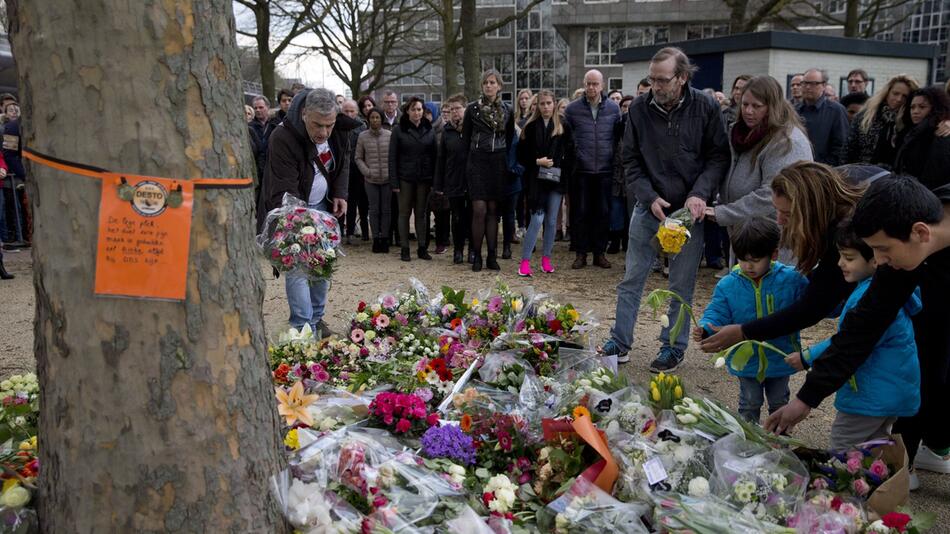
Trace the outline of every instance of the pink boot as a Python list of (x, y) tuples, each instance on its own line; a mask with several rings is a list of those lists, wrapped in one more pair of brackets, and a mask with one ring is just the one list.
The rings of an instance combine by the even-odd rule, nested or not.
[(532, 272), (530, 264), (530, 260), (525, 259), (521, 261), (519, 270), (518, 271), (518, 275), (524, 277), (532, 277)]
[(541, 261), (542, 271), (546, 273), (554, 273), (555, 271), (553, 266), (549, 257), (544, 256)]

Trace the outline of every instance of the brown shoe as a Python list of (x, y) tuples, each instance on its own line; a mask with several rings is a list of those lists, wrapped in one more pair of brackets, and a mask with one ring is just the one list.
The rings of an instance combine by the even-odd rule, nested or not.
[(599, 255), (594, 258), (593, 264), (602, 268), (608, 269), (612, 267), (612, 266), (608, 259), (603, 255)]
[(580, 269), (586, 267), (587, 261), (586, 254), (576, 254), (576, 258), (571, 267), (573, 269)]

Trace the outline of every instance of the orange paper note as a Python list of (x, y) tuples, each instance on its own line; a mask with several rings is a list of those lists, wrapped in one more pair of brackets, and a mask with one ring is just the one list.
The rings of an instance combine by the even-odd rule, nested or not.
[[(95, 293), (101, 295), (176, 300), (185, 300), (193, 200), (193, 184), (187, 180), (176, 180), (147, 177), (125, 177), (129, 184), (122, 186), (120, 174), (108, 174), (102, 181), (96, 267)], [(120, 188), (127, 198), (120, 198)], [(173, 207), (180, 198), (180, 205)]]

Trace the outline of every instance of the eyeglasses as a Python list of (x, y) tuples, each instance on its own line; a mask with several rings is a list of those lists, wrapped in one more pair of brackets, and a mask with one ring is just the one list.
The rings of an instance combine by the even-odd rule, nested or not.
[(647, 80), (653, 85), (667, 85), (671, 83), (677, 77), (667, 78), (648, 77)]
[(865, 80), (856, 78), (852, 79), (848, 79), (847, 82), (850, 83), (866, 83)]
[(826, 82), (822, 81), (803, 81), (802, 84), (808, 86), (813, 86), (811, 87), (822, 85)]

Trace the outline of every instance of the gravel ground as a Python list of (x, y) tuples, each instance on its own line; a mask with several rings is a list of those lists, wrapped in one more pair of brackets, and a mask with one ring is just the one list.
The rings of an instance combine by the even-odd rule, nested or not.
[[(451, 263), (451, 254), (435, 256), (433, 261), (414, 260), (409, 264), (399, 261), (397, 247), (388, 255), (372, 255), (368, 243), (355, 240), (352, 246), (345, 247), (347, 257), (342, 261), (331, 290), (326, 319), (333, 330), (343, 330), (359, 299), (373, 299), (379, 294), (406, 285), (409, 277), (413, 275), (434, 291), (445, 284), (471, 292), (493, 285), (497, 276), (515, 288), (529, 285), (562, 301), (573, 303), (579, 310), (592, 310), (601, 322), (596, 337), (602, 340), (614, 319), (617, 284), (623, 276), (622, 255), (609, 256), (614, 264), (612, 270), (592, 267), (577, 271), (569, 269), (573, 257), (565, 243), (557, 243), (554, 257), (557, 273), (544, 275), (536, 265), (535, 277), (528, 279), (518, 278), (516, 260), (500, 260), (502, 271), (473, 273), (467, 266), (456, 266)], [(4, 301), (4, 332), (0, 337), (0, 377), (33, 369), (35, 364), (32, 356), (34, 301), (30, 253), (20, 252), (4, 256), (8, 270), (17, 276), (16, 280), (0, 282), (0, 293)], [(723, 371), (714, 369), (705, 355), (691, 347), (677, 373), (684, 379), (687, 389), (721, 400), (735, 408), (738, 396), (738, 383)], [(930, 532), (950, 533), (950, 476), (920, 472), (921, 489), (911, 495), (911, 508), (938, 513), (938, 526)], [(635, 381), (644, 385), (648, 380), (648, 367), (658, 348), (659, 320), (653, 319), (649, 310), (642, 310), (636, 329), (636, 343), (629, 363), (621, 367)], [(262, 265), (262, 275), (268, 280), (263, 312), (268, 334), (272, 337), (285, 328), (288, 314), (282, 281), (272, 279), (269, 267)], [(796, 429), (795, 436), (817, 447), (826, 446), (834, 413), (831, 401), (827, 401)], [(699, 274), (695, 299), (699, 311), (707, 303), (716, 282), (713, 270), (702, 268)], [(833, 322), (826, 321), (802, 333), (805, 344), (822, 339), (833, 331)], [(665, 280), (659, 274), (652, 274), (647, 283), (647, 291), (665, 286)], [(792, 392), (796, 391), (803, 378), (792, 377)]]

